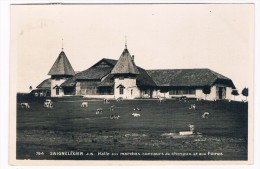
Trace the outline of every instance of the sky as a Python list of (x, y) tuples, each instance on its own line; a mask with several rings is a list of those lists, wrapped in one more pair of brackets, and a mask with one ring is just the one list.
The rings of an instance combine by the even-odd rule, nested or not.
[(61, 51), (63, 38), (63, 49), (75, 71), (81, 71), (88, 68), (103, 58), (118, 59), (120, 56), (125, 46), (125, 42), (127, 39), (127, 46), (131, 55), (135, 55), (135, 63), (139, 66), (145, 69), (175, 69), (208, 68), (232, 79), (240, 94), (244, 87), (248, 87), (252, 89), (254, 64), (254, 4), (150, 4), (128, 5), (124, 4), (112, 5), (12, 5), (11, 10), (11, 47), (10, 51), (11, 57), (11, 73), (16, 79), (16, 84), (17, 92), (27, 92), (30, 85), (34, 88), (45, 79), (50, 78), (47, 74)]

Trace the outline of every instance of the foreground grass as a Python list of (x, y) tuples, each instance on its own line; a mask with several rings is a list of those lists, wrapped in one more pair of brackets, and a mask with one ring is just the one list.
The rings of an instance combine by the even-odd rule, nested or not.
[[(50, 109), (43, 108), (42, 100), (34, 100), (31, 104), (31, 109), (17, 109), (17, 158), (20, 159), (124, 159), (140, 159), (190, 160), (247, 160), (247, 103), (231, 102), (219, 101), (215, 102), (203, 101), (198, 102), (192, 101), (188, 103), (171, 100), (167, 100), (167, 102), (160, 104), (155, 100), (126, 100), (122, 102), (118, 102), (112, 101), (111, 104), (104, 105), (102, 100), (88, 100), (89, 106), (85, 108), (80, 107), (81, 102), (86, 99), (80, 98), (54, 99), (54, 108)], [(53, 156), (49, 153), (58, 151), (77, 151), (84, 152), (84, 156)], [(196, 131), (203, 135), (183, 136), (179, 136), (178, 131), (189, 130), (187, 124), (194, 124)], [(140, 108), (141, 117), (136, 118), (131, 115), (136, 107)], [(112, 120), (108, 117), (112, 114), (121, 116), (118, 120)], [(200, 116), (206, 111), (210, 113), (209, 118), (204, 119)], [(189, 110), (189, 105), (196, 103), (196, 110)], [(95, 114), (97, 108), (103, 108), (103, 114)], [(108, 111), (111, 105), (117, 106), (113, 112)], [(192, 153), (193, 155), (175, 155), (178, 153)], [(208, 152), (219, 153), (218, 155), (212, 155)], [(43, 152), (44, 154), (37, 155), (37, 152)], [(110, 155), (100, 155), (106, 152)], [(111, 153), (120, 154), (111, 156)], [(149, 153), (157, 153), (150, 156)], [(197, 153), (204, 153), (200, 155), (195, 155)], [(139, 155), (130, 153), (141, 153)], [(167, 153), (171, 155), (164, 155)]]

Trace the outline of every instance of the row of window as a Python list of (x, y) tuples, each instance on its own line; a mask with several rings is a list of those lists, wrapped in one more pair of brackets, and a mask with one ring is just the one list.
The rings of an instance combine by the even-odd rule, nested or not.
[(195, 94), (195, 90), (189, 89), (187, 90), (170, 90), (169, 93), (171, 95), (186, 95), (191, 94), (189, 95), (194, 94)]
[[(190, 90), (170, 90), (170, 95), (184, 95), (191, 94), (189, 95), (195, 94), (196, 91), (194, 90), (188, 89)], [(125, 88), (121, 87), (119, 89), (119, 94), (122, 95), (124, 94), (124, 89)], [(145, 91), (145, 94), (149, 93), (147, 92), (149, 91)], [(131, 93), (132, 95), (132, 91), (131, 89)]]
[[(192, 89), (188, 90), (170, 90), (169, 93), (171, 95), (180, 95), (195, 94), (195, 90), (191, 90)], [(124, 87), (119, 87), (119, 94), (122, 95), (124, 94)], [(59, 95), (59, 88), (56, 88), (56, 95)], [(90, 87), (87, 89), (95, 89), (95, 87)], [(145, 91), (145, 94), (147, 94), (147, 91)], [(132, 90), (131, 93), (132, 95)]]

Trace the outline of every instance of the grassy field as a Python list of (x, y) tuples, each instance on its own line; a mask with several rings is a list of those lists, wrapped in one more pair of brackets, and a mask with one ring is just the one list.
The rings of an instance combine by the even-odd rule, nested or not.
[[(90, 159), (103, 160), (109, 159), (140, 160), (247, 160), (247, 135), (248, 107), (247, 103), (220, 101), (213, 102), (207, 101), (198, 101), (192, 100), (188, 103), (182, 102), (175, 100), (168, 100), (164, 103), (160, 104), (155, 100), (125, 100), (121, 102), (111, 101), (111, 103), (105, 105), (102, 100), (85, 99), (80, 97), (71, 97), (69, 98), (60, 98), (52, 99), (55, 106), (51, 109), (47, 109), (43, 107), (43, 99), (33, 100), (22, 98), (18, 98), (18, 103), (24, 101), (30, 102), (31, 108), (27, 109), (17, 108), (17, 159), (62, 159), (71, 160), (75, 159), (86, 160)], [(181, 136), (177, 132), (189, 130), (188, 124), (194, 124), (196, 132), (202, 133), (201, 135)], [(131, 115), (136, 107), (141, 108), (140, 117), (134, 117)], [(88, 107), (84, 108), (80, 107), (82, 101), (88, 101)], [(83, 152), (83, 155), (74, 154), (60, 155), (61, 151), (62, 153)], [(206, 111), (210, 113), (209, 118), (202, 118), (202, 114)], [(120, 119), (109, 119), (111, 114), (116, 115), (120, 115)], [(95, 114), (97, 108), (103, 108), (103, 114)], [(196, 110), (189, 110), (190, 105), (196, 103)], [(111, 105), (117, 106), (113, 112), (109, 111)]]

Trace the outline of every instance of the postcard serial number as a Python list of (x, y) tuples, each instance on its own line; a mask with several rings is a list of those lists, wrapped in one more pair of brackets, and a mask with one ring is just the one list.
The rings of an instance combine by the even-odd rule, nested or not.
[(39, 156), (44, 155), (44, 152), (36, 152), (36, 155)]

